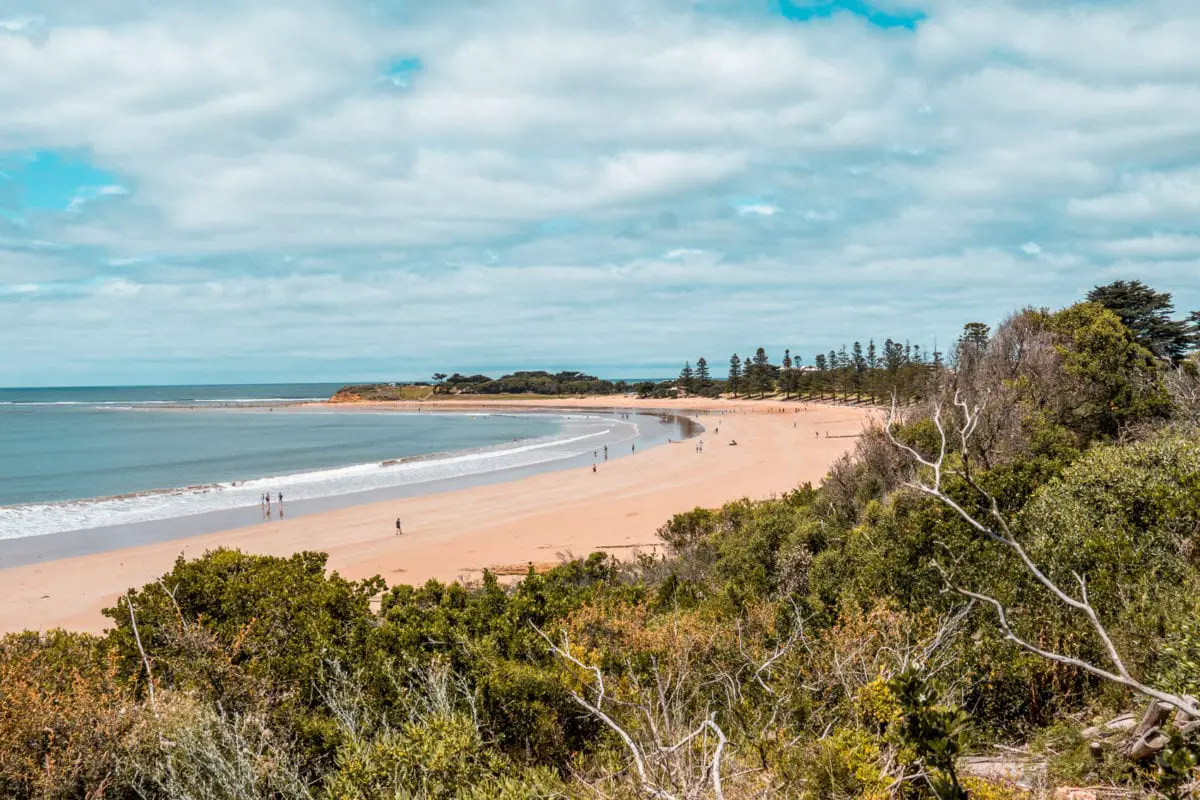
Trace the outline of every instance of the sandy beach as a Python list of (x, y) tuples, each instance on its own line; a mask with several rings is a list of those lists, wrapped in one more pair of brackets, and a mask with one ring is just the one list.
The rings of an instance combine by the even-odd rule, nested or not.
[[(60, 627), (97, 633), (107, 626), (100, 610), (130, 587), (139, 587), (167, 571), (179, 554), (192, 558), (219, 546), (284, 556), (304, 549), (328, 552), (330, 568), (353, 580), (379, 574), (390, 584), (478, 577), (485, 568), (555, 563), (564, 555), (582, 556), (600, 549), (625, 557), (657, 546), (656, 530), (674, 514), (700, 506), (713, 507), (741, 497), (761, 498), (784, 492), (804, 482), (820, 480), (834, 460), (853, 447), (871, 411), (856, 408), (790, 403), (692, 400), (656, 401), (604, 397), (591, 399), (471, 403), (445, 402), (461, 407), (518, 409), (522, 407), (649, 408), (684, 410), (707, 429), (700, 438), (661, 446), (601, 465), (541, 474), (498, 484), (346, 508), (183, 539), (0, 570), (0, 632)], [(404, 536), (395, 536), (395, 518), (403, 519)]]

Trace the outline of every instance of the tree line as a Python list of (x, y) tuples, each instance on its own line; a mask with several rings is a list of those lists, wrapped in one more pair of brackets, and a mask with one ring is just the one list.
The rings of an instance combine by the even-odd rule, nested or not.
[[(918, 402), (944, 380), (943, 372), (971, 368), (988, 346), (991, 330), (987, 324), (978, 321), (965, 324), (947, 359), (942, 351), (887, 338), (880, 350), (873, 339), (821, 353), (815, 353), (810, 364), (787, 348), (778, 364), (774, 364), (762, 346), (744, 360), (736, 352), (730, 356), (727, 375), (723, 380), (713, 379), (706, 358), (698, 358), (694, 367), (687, 361), (676, 380), (638, 383), (633, 388), (643, 397), (693, 396), (714, 397), (725, 395), (748, 398), (778, 396), (784, 400), (830, 401), (874, 404), (894, 399), (903, 404)], [(1200, 346), (1200, 310), (1175, 320), (1171, 293), (1158, 292), (1140, 281), (1119, 281), (1092, 289), (1085, 299), (1114, 312), (1142, 346), (1167, 363), (1177, 364)]]

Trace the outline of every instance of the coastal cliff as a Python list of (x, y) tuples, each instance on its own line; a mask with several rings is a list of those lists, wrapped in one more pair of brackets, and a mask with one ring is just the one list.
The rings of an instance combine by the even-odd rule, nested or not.
[(366, 402), (366, 400), (359, 392), (355, 391), (351, 388), (345, 388), (336, 392), (328, 401), (331, 404), (349, 404)]

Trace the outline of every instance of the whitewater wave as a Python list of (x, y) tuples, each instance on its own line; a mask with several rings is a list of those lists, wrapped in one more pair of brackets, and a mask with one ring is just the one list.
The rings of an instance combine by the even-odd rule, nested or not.
[(625, 441), (638, 435), (635, 423), (597, 419), (598, 427), (565, 432), (552, 437), (529, 439), (488, 448), (344, 466), (238, 481), (139, 492), (113, 497), (0, 507), (0, 539), (15, 538), (178, 518), (218, 511), (256, 507), (265, 491), (274, 497), (283, 492), (286, 501), (315, 499), (487, 473), (569, 459), (593, 450), (593, 440), (612, 434), (617, 425), (629, 434), (620, 438)]

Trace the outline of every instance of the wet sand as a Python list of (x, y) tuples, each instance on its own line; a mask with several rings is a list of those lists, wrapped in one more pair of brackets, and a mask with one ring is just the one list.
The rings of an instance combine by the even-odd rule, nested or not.
[[(646, 401), (629, 398), (597, 398), (580, 400), (467, 402), (442, 401), (460, 408), (651, 408), (684, 410), (707, 429), (701, 436), (599, 464), (595, 473), (590, 466), (533, 475), (502, 483), (347, 507), (213, 533), (0, 570), (0, 632), (58, 627), (99, 632), (108, 622), (99, 611), (130, 587), (139, 587), (167, 571), (180, 553), (190, 558), (221, 546), (278, 556), (311, 549), (329, 553), (329, 567), (354, 580), (379, 574), (390, 584), (423, 582), (428, 579), (478, 578), (482, 569), (554, 562), (566, 555), (582, 556), (600, 549), (625, 557), (657, 546), (656, 530), (674, 514), (699, 506), (714, 507), (741, 497), (764, 498), (822, 478), (834, 460), (853, 447), (871, 412), (856, 408), (790, 403), (686, 400)], [(395, 518), (403, 519), (404, 535), (395, 536)]]

